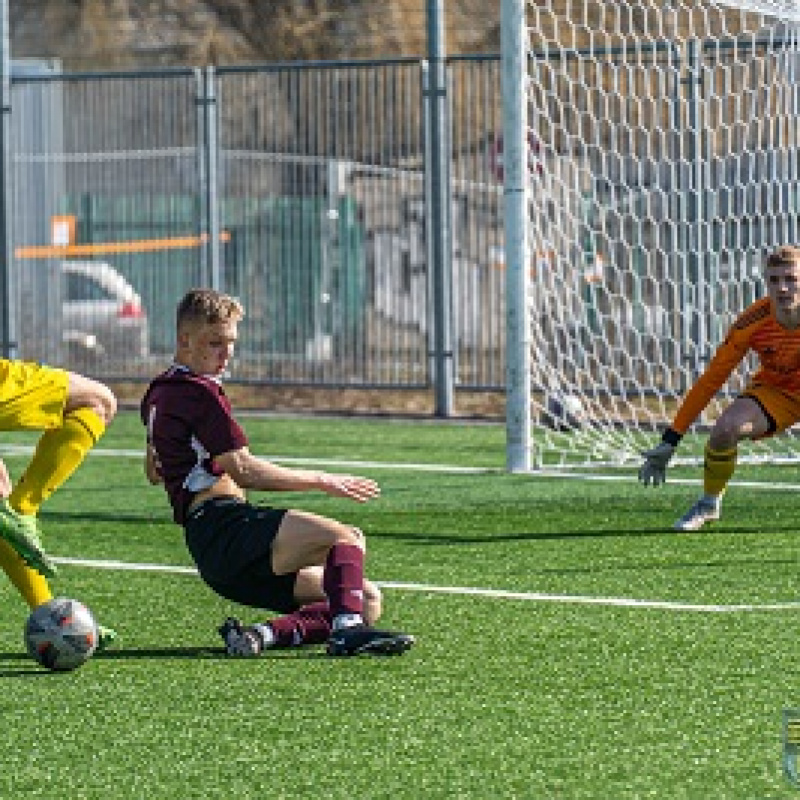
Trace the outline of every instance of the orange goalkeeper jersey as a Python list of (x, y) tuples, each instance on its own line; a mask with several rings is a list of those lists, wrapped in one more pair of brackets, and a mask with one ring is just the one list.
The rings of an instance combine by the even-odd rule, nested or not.
[(671, 426), (677, 433), (684, 434), (723, 385), (737, 366), (750, 351), (755, 352), (759, 360), (759, 368), (752, 380), (769, 384), (789, 394), (800, 397), (800, 329), (786, 329), (775, 320), (770, 299), (766, 297), (756, 301), (740, 314), (731, 327), (724, 342), (720, 345), (704, 372), (686, 395), (677, 412)]

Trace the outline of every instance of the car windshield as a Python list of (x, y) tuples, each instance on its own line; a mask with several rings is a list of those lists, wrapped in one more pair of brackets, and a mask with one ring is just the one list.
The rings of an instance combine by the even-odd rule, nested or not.
[(111, 294), (107, 291), (95, 280), (87, 276), (76, 273), (68, 273), (66, 276), (66, 299), (69, 301), (94, 301), (101, 300), (106, 301), (114, 299)]

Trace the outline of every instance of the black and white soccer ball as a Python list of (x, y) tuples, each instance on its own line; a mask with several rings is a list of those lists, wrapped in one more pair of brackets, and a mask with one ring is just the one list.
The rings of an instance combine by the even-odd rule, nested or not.
[(29, 654), (42, 666), (55, 671), (67, 671), (76, 669), (88, 661), (95, 651), (98, 643), (98, 631), (97, 624), (91, 611), (82, 603), (76, 600), (61, 597), (52, 599), (38, 606), (32, 611), (27, 620), (24, 633), (25, 643)]
[(542, 414), (542, 423), (553, 430), (564, 432), (578, 430), (584, 427), (586, 419), (586, 414), (582, 400), (578, 395), (569, 393), (555, 392), (549, 394), (546, 399), (545, 407)]

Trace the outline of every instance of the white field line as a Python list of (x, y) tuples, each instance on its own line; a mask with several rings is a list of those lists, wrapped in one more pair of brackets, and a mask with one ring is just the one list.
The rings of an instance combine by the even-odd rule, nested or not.
[[(414, 592), (447, 594), (480, 597), (505, 600), (517, 600), (540, 603), (565, 604), (691, 612), (718, 613), (752, 612), (757, 611), (780, 611), (800, 609), (800, 602), (791, 602), (760, 604), (702, 604), (621, 597), (608, 597), (552, 594), (532, 592), (516, 592), (503, 590), (471, 587), (441, 586), (413, 583), (375, 581), (380, 588)], [(174, 574), (197, 575), (197, 570), (192, 567), (104, 560), (85, 559), (53, 556), (52, 560), (60, 564), (112, 570), (158, 572)]]
[[(489, 473), (499, 473), (500, 469), (440, 464), (425, 464), (381, 462), (297, 457), (273, 456), (262, 456), (277, 463), (305, 465), (332, 466), (337, 467), (425, 471), (444, 473), (482, 474)], [(89, 452), (91, 456), (143, 459), (145, 453), (141, 450), (96, 448)], [(33, 446), (8, 444), (1, 444), (0, 449), (0, 456), (7, 455), (29, 455), (33, 453)]]
[[(375, 582), (383, 588), (422, 592), (476, 596), (544, 603), (552, 603), (713, 613), (723, 613), (761, 611), (779, 611), (800, 609), (800, 601), (768, 604), (735, 604), (729, 605), (703, 604), (621, 597), (604, 597), (523, 592), (469, 587), (450, 587), (411, 583)], [(417, 464), (363, 461), (355, 461), (274, 456), (268, 458), (277, 462), (310, 465), (382, 469), (403, 469), (444, 473), (484, 474), (502, 472), (498, 469), (439, 464)], [(103, 560), (93, 560), (64, 557), (52, 557), (57, 563), (97, 568), (197, 575), (196, 569), (190, 567)], [(614, 475), (548, 470), (531, 473), (531, 478), (572, 479), (591, 481), (635, 481), (634, 474), (618, 474)], [(90, 455), (141, 459), (143, 454), (138, 450), (95, 448)], [(798, 484), (744, 481), (732, 481), (731, 485), (767, 489), (800, 489)], [(33, 446), (1, 444), (0, 455), (24, 455), (33, 453)], [(697, 484), (699, 480), (675, 479), (671, 483), (689, 485)]]
[[(434, 463), (413, 463), (291, 457), (277, 455), (264, 457), (276, 463), (362, 469), (380, 469), (403, 470), (449, 474), (502, 474), (504, 469), (488, 467), (474, 467)], [(550, 469), (533, 471), (529, 477), (533, 479), (541, 478), (605, 482), (631, 482), (636, 480), (635, 467), (616, 474), (603, 474)], [(752, 481), (732, 480), (729, 485), (755, 489), (778, 490), (800, 490), (800, 484), (763, 481)], [(132, 449), (95, 448), (90, 452), (91, 456), (143, 459), (143, 451)], [(0, 444), (0, 457), (4, 455), (29, 455), (33, 453), (33, 447), (28, 445)], [(669, 483), (680, 485), (699, 485), (701, 481), (699, 475), (697, 479), (669, 478)]]

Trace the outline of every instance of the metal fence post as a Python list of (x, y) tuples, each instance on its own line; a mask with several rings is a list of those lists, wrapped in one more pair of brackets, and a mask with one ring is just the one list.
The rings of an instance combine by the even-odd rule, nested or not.
[(200, 233), (204, 240), (201, 247), (201, 272), (204, 283), (217, 290), (224, 290), (221, 263), (220, 218), (218, 176), (218, 112), (215, 85), (215, 72), (213, 66), (197, 71), (198, 145), (198, 164), (201, 211)]
[(16, 322), (16, 309), (14, 304), (12, 251), (10, 237), (9, 215), (11, 162), (10, 155), (11, 73), (9, 16), (7, 0), (0, 0), (0, 345), (4, 358), (16, 358), (18, 349)]
[(428, 80), (423, 89), (423, 102), (429, 106), (429, 150), (430, 160), (426, 159), (426, 187), (427, 227), (429, 267), (432, 271), (433, 309), (432, 329), (435, 390), (435, 415), (442, 417), (452, 416), (454, 409), (454, 361), (452, 325), (452, 265), (451, 228), (452, 210), (449, 167), (450, 133), (447, 124), (447, 87), (444, 56), (444, 32), (442, 3), (438, 0), (429, 0), (428, 12), (429, 67), (427, 72)]

